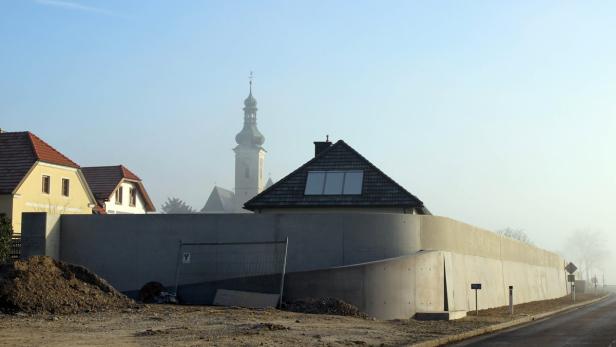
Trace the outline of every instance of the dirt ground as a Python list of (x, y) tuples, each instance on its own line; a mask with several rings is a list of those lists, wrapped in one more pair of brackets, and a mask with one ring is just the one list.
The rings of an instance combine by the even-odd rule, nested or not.
[[(36, 314), (0, 315), (0, 345), (7, 346), (126, 346), (267, 346), (279, 345), (352, 346), (356, 345), (397, 346), (462, 332), (524, 316), (552, 310), (572, 304), (569, 297), (560, 299), (523, 304), (515, 307), (516, 314), (512, 317), (508, 315), (506, 307), (480, 311), (477, 317), (470, 312), (468, 317), (460, 320), (447, 322), (439, 321), (393, 320), (385, 321), (341, 316), (306, 314), (267, 309), (262, 310), (205, 306), (143, 305), (138, 308), (115, 311), (61, 315)], [(598, 297), (587, 294), (578, 296), (578, 302)]]

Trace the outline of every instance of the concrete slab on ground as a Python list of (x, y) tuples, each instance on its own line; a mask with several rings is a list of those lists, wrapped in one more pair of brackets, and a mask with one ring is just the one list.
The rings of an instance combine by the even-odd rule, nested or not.
[(250, 292), (220, 289), (216, 293), (213, 303), (214, 305), (223, 306), (234, 306), (250, 308), (259, 308), (276, 307), (279, 300), (279, 294), (273, 294)]
[(460, 319), (466, 317), (467, 313), (466, 311), (437, 311), (435, 312), (417, 312), (414, 317), (417, 320), (453, 320)]

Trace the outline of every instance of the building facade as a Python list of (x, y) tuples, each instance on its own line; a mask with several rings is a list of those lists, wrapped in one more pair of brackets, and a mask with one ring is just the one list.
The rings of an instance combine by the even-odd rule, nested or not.
[(83, 167), (82, 170), (90, 188), (97, 201), (96, 213), (105, 214), (143, 214), (149, 212), (155, 212), (155, 208), (140, 178), (123, 165), (115, 166)]
[(22, 212), (47, 212), (51, 214), (91, 214), (96, 202), (78, 165), (31, 132), (1, 132), (0, 137), (0, 213), (12, 219), (14, 233), (19, 234), (21, 230)]

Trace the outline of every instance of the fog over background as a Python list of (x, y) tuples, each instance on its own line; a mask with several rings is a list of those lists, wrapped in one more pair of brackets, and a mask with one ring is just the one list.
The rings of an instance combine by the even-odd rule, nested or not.
[(314, 140), (343, 139), (416, 196), (434, 213), (490, 229), (510, 227), (524, 230), (537, 246), (563, 252), (568, 235), (577, 229), (601, 230), (613, 255), (607, 263), (606, 280), (616, 284), (616, 92), (616, 2), (511, 1), (437, 2), (387, 1), (185, 1), (181, 2), (9, 0), (0, 2), (0, 128), (10, 131), (31, 130), (82, 166), (123, 164), (141, 176), (158, 209), (167, 197), (176, 196), (201, 210), (214, 184), (233, 189), (234, 138), (243, 123), (242, 100), (248, 95), (248, 71), (255, 70), (254, 94), (258, 102), (258, 125), (266, 140), (266, 171), (276, 181), (312, 157)]

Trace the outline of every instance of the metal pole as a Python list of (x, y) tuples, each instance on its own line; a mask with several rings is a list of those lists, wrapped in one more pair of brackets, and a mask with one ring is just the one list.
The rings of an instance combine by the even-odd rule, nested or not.
[(478, 291), (479, 290), (475, 289), (476, 305), (476, 314), (478, 317)]
[(178, 246), (178, 250), (176, 262), (175, 281), (175, 293), (176, 299), (177, 301), (178, 291), (179, 279), (181, 258), (181, 254), (182, 244), (183, 246), (182, 240), (180, 240)]
[(514, 313), (513, 302), (513, 286), (509, 286), (509, 310), (511, 315), (515, 314)]
[(574, 304), (575, 302), (575, 282), (572, 282), (571, 289), (572, 287), (572, 300)]
[(282, 308), (283, 295), (284, 287), (284, 279), (286, 271), (287, 256), (288, 248), (288, 241), (289, 243), (288, 236), (286, 238), (285, 246), (283, 263), (281, 279), (280, 287), (279, 308)]

